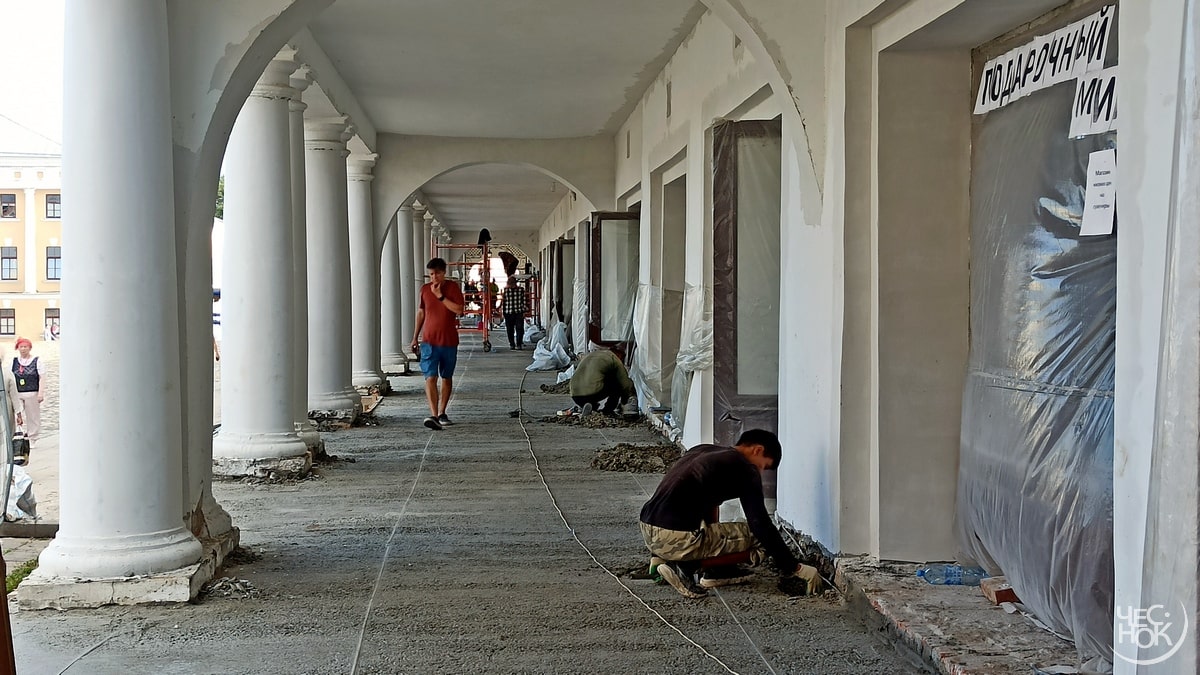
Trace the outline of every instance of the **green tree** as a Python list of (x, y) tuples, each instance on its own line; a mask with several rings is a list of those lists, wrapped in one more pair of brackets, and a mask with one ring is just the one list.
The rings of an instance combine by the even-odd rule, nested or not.
[(215, 209), (215, 217), (223, 220), (225, 180), (224, 176), (220, 176), (219, 181), (216, 198)]

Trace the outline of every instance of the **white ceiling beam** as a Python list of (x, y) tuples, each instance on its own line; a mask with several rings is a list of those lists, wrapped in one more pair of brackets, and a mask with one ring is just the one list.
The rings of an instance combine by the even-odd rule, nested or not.
[(354, 126), (356, 135), (362, 140), (370, 152), (376, 152), (376, 128), (356, 98), (331, 61), (306, 27), (290, 40), (289, 44), (297, 50), (301, 62), (309, 66), (314, 80), (341, 114), (347, 115)]

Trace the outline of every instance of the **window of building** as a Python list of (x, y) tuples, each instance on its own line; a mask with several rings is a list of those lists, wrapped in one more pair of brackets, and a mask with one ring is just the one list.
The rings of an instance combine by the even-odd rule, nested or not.
[(58, 340), (60, 333), (60, 308), (54, 307), (49, 307), (44, 310), (44, 330), (43, 339), (47, 341)]
[(46, 250), (46, 276), (47, 280), (61, 280), (61, 247), (57, 246), (49, 246)]
[(9, 246), (0, 247), (0, 280), (9, 281), (18, 279), (18, 268), (17, 247)]
[(0, 193), (0, 218), (6, 218), (13, 219), (17, 218), (16, 193)]
[(16, 334), (15, 309), (7, 308), (8, 309), (0, 308), (0, 335), (11, 336)]
[(61, 194), (48, 194), (46, 197), (46, 219), (61, 219)]

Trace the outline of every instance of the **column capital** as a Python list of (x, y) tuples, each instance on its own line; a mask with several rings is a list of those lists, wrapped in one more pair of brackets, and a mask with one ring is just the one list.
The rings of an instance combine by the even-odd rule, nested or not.
[(307, 109), (307, 104), (303, 102), (302, 97), (303, 92), (313, 83), (313, 79), (310, 67), (306, 65), (301, 65), (291, 76), (289, 80), (289, 86), (294, 92), (289, 105), (289, 110), (293, 112), (301, 112)]
[(351, 154), (347, 160), (347, 176), (348, 180), (369, 182), (373, 180), (373, 169), (379, 154), (374, 153), (369, 154)]
[(348, 116), (341, 115), (332, 117), (305, 119), (304, 125), (305, 135), (305, 148), (309, 150), (325, 150), (338, 151), (347, 154), (346, 143), (352, 136), (354, 126), (348, 123)]
[(423, 218), (425, 222), (426, 226), (432, 226), (432, 222), (435, 218), (432, 213), (431, 214), (427, 209), (424, 214)]
[(251, 92), (249, 96), (268, 99), (283, 99), (290, 100), (296, 96), (296, 92), (290, 85), (290, 76), (296, 71), (298, 64), (295, 58), (294, 50), (286, 48), (273, 59), (267, 65)]

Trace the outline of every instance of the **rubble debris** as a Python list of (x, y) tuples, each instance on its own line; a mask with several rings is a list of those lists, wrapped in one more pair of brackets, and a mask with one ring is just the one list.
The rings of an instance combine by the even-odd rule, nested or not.
[(204, 597), (210, 596), (223, 597), (235, 599), (247, 599), (261, 597), (262, 593), (250, 581), (231, 577), (222, 577), (206, 584), (202, 587), (200, 595)]
[(986, 577), (980, 583), (981, 590), (985, 597), (994, 605), (998, 605), (1002, 603), (1018, 603), (1020, 601), (1015, 592), (1004, 576)]
[(625, 428), (648, 425), (644, 417), (640, 415), (634, 418), (626, 418), (619, 416), (610, 416), (597, 412), (589, 415), (575, 415), (563, 416), (553, 415), (543, 416), (539, 421), (559, 424), (580, 426), (588, 428)]
[(611, 448), (602, 448), (596, 451), (591, 462), (591, 468), (603, 470), (639, 473), (662, 473), (680, 457), (680, 450), (677, 446), (669, 445), (638, 446), (625, 443), (620, 443)]
[(243, 546), (238, 546), (228, 553), (223, 560), (222, 565), (242, 565), (256, 562), (262, 559), (261, 554)]
[(355, 419), (352, 426), (357, 427), (369, 427), (380, 426), (380, 422), (377, 416), (372, 412), (363, 412)]
[(561, 395), (569, 395), (570, 391), (570, 380), (554, 384), (541, 384), (540, 388), (543, 393)]

